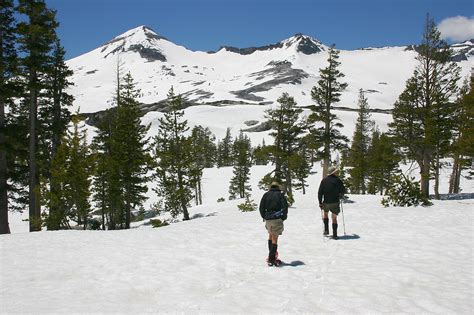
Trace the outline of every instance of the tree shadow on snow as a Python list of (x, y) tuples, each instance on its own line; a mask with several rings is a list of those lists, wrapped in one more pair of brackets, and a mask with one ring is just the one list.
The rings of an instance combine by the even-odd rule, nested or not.
[(353, 235), (347, 235), (339, 236), (338, 240), (349, 240), (360, 239), (360, 236), (356, 234), (351, 234)]
[(213, 212), (213, 213), (206, 214), (200, 213), (195, 214), (190, 218), (191, 220), (205, 217), (216, 216), (217, 214), (217, 212)]
[(305, 265), (305, 263), (301, 261), (297, 260), (295, 261), (293, 261), (289, 263), (283, 262), (282, 262), (280, 266), (286, 266), (295, 267), (303, 265)]

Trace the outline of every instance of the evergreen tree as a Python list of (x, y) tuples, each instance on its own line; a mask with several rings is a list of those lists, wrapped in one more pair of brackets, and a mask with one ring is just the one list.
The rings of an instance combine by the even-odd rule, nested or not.
[(29, 20), (18, 23), (18, 35), (19, 48), (22, 53), (20, 64), (21, 75), (24, 81), (26, 93), (21, 102), (24, 107), (28, 108), (29, 156), (29, 201), (30, 231), (37, 231), (41, 229), (40, 222), (41, 211), (40, 208), (40, 192), (38, 156), (38, 111), (39, 105), (44, 98), (44, 91), (47, 87), (46, 81), (48, 70), (51, 64), (51, 58), (50, 54), (53, 44), (56, 39), (55, 29), (58, 25), (55, 19), (55, 12), (47, 8), (44, 1), (26, 0), (19, 0), (17, 9), (20, 14), (24, 14)]
[(130, 228), (131, 216), (132, 209), (138, 209), (143, 203), (147, 199), (145, 195), (148, 189), (146, 184), (149, 180), (147, 173), (151, 166), (151, 158), (148, 153), (149, 149), (146, 145), (147, 141), (146, 134), (150, 127), (141, 125), (139, 104), (137, 100), (139, 94), (130, 72), (123, 78), (123, 83), (120, 87), (117, 109), (114, 121), (114, 132), (112, 133), (111, 144), (115, 153), (113, 157), (119, 169), (119, 181), (122, 193), (122, 201), (123, 211), (120, 211), (120, 216), (121, 227), (126, 229)]
[(374, 124), (370, 119), (369, 105), (362, 89), (360, 89), (358, 103), (358, 116), (356, 124), (351, 147), (349, 153), (348, 161), (350, 166), (352, 167), (349, 172), (351, 177), (351, 192), (359, 194), (359, 193), (366, 194), (366, 183), (368, 174), (367, 155), (370, 142), (370, 133)]
[(235, 199), (236, 196), (243, 198), (250, 194), (251, 188), (248, 182), (250, 178), (250, 169), (252, 164), (251, 155), (251, 145), (250, 138), (241, 131), (238, 137), (233, 141), (233, 166), (234, 164), (233, 172), (233, 176), (230, 182), (229, 192), (231, 199)]
[(451, 62), (452, 52), (446, 42), (440, 40), (440, 34), (433, 20), (428, 15), (421, 45), (417, 49), (418, 53), (416, 59), (418, 63), (412, 77), (408, 80), (405, 88), (395, 105), (392, 113), (393, 121), (390, 125), (392, 134), (395, 135), (398, 145), (404, 149), (407, 157), (416, 161), (420, 169), (421, 177), (420, 189), (425, 198), (429, 198), (429, 189), (430, 171), (434, 163), (436, 170), (436, 177), (439, 177), (439, 160), (442, 156), (441, 143), (445, 141), (450, 118), (448, 103), (451, 96), (457, 92), (457, 83), (459, 79), (459, 68), (455, 63)]
[(291, 161), (293, 176), (296, 180), (294, 184), (295, 189), (302, 191), (303, 195), (306, 193), (306, 188), (308, 185), (306, 180), (308, 176), (309, 176), (311, 172), (310, 155), (307, 145), (303, 138), (300, 142), (300, 144), (296, 154), (292, 157)]
[(70, 145), (67, 167), (67, 171), (69, 180), (69, 197), (70, 199), (69, 206), (71, 206), (69, 215), (71, 219), (75, 220), (79, 225), (83, 224), (84, 229), (86, 229), (88, 221), (90, 218), (91, 206), (89, 202), (89, 198), (91, 194), (90, 190), (92, 171), (92, 165), (90, 149), (87, 143), (87, 136), (86, 131), (79, 127), (79, 125), (81, 118), (77, 116), (73, 118), (73, 132), (68, 135), (67, 143)]
[(382, 133), (375, 129), (372, 134), (372, 139), (366, 156), (368, 171), (368, 184), (367, 189), (369, 194), (374, 194), (378, 192), (382, 195), (389, 189), (394, 181), (394, 176), (398, 174), (399, 172), (398, 166), (400, 161), (400, 158), (395, 148), (395, 144), (392, 138), (386, 134)]
[(268, 148), (265, 143), (265, 141), (263, 138), (262, 145), (256, 145), (258, 146), (253, 149), (253, 155), (252, 153), (254, 164), (257, 165), (266, 165), (270, 162)]
[(112, 187), (119, 185), (118, 181), (114, 181), (114, 170), (116, 169), (114, 161), (112, 157), (111, 143), (112, 131), (112, 114), (111, 109), (105, 112), (105, 118), (97, 124), (98, 129), (92, 143), (94, 167), (95, 169), (93, 181), (93, 199), (100, 210), (101, 216), (102, 229), (105, 230), (106, 226), (110, 229), (115, 229), (115, 224), (113, 208), (113, 200), (119, 200), (119, 197), (114, 198), (111, 193), (117, 190)]
[(185, 135), (189, 128), (187, 125), (187, 120), (181, 120), (185, 113), (182, 109), (182, 99), (180, 95), (176, 96), (172, 87), (168, 94), (168, 108), (160, 122), (158, 133), (155, 139), (155, 154), (157, 161), (156, 173), (159, 181), (159, 185), (157, 191), (158, 195), (164, 198), (164, 204), (165, 210), (170, 212), (173, 217), (175, 217), (182, 212), (184, 221), (190, 219), (188, 211), (189, 203), (193, 198), (192, 191), (193, 184), (192, 179), (192, 168), (193, 158), (191, 152), (191, 139)]
[(204, 168), (209, 168), (214, 166), (217, 149), (215, 143), (215, 137), (209, 129), (198, 125), (193, 128), (191, 134), (192, 155), (194, 159), (193, 163), (192, 172), (196, 205), (202, 204), (202, 173)]
[[(314, 147), (322, 146), (322, 151), (318, 152), (323, 161), (323, 177), (327, 176), (327, 171), (331, 161), (331, 151), (344, 149), (347, 145), (348, 139), (340, 133), (339, 129), (343, 127), (342, 123), (337, 122), (337, 116), (331, 112), (332, 107), (335, 103), (339, 102), (341, 93), (347, 87), (347, 83), (342, 83), (338, 81), (345, 76), (338, 69), (340, 64), (339, 60), (339, 51), (332, 46), (329, 50), (328, 65), (325, 69), (320, 69), (320, 75), (321, 79), (318, 81), (318, 85), (313, 87), (311, 91), (312, 99), (317, 103), (312, 108), (312, 112), (308, 118), (308, 122), (311, 127), (310, 132), (313, 138)], [(322, 123), (324, 126), (316, 126), (317, 123)]]
[[(305, 131), (305, 127), (299, 118), (302, 109), (297, 107), (295, 100), (286, 93), (283, 93), (281, 97), (277, 100), (280, 105), (277, 109), (271, 109), (266, 111), (266, 117), (269, 121), (273, 130), (270, 134), (274, 139), (274, 144), (268, 150), (271, 156), (275, 166), (273, 178), (284, 184), (289, 198), (292, 198), (292, 188), (294, 180), (293, 176), (294, 170), (298, 165), (294, 161), (298, 159), (298, 149), (302, 136)], [(267, 174), (267, 179), (271, 174)]]
[[(70, 112), (68, 107), (72, 105), (73, 97), (66, 93), (66, 88), (72, 84), (67, 80), (73, 73), (66, 65), (64, 60), (65, 52), (58, 39), (57, 39), (54, 45), (51, 62), (46, 82), (47, 86), (47, 98), (39, 113), (39, 131), (41, 135), (40, 139), (39, 148), (43, 169), (41, 172), (48, 180), (50, 189), (54, 195), (58, 193), (59, 185), (53, 179), (50, 173), (51, 163), (61, 143), (61, 139), (64, 135), (66, 131), (67, 125), (71, 117)], [(48, 209), (50, 213), (60, 210), (53, 207)], [(48, 225), (48, 229), (58, 229), (59, 225), (53, 226)]]
[(228, 166), (232, 166), (232, 138), (230, 128), (226, 128), (226, 135), (218, 144), (218, 155), (217, 166), (219, 167)]
[(456, 103), (456, 108), (454, 112), (454, 121), (452, 150), (453, 160), (453, 170), (450, 178), (449, 193), (460, 193), (460, 178), (463, 169), (469, 167), (474, 156), (474, 149), (472, 144), (474, 143), (474, 76), (471, 75), (469, 84), (467, 79)]
[(93, 171), (93, 164), (91, 160), (90, 148), (87, 142), (87, 135), (85, 130), (80, 125), (82, 119), (78, 114), (72, 118), (73, 126), (72, 131), (68, 132), (61, 142), (51, 163), (50, 175), (50, 179), (42, 178), (47, 181), (55, 181), (58, 189), (54, 190), (50, 189), (48, 191), (47, 185), (43, 185), (43, 201), (48, 209), (54, 209), (57, 211), (49, 212), (46, 216), (45, 223), (49, 229), (55, 230), (59, 229), (70, 228), (69, 220), (75, 221), (86, 230), (91, 211), (91, 206), (89, 202), (91, 178)]
[(15, 47), (16, 36), (15, 31), (14, 5), (12, 0), (0, 0), (0, 94), (0, 234), (10, 234), (8, 215), (9, 207), (7, 189), (8, 191), (7, 181), (10, 167), (8, 163), (11, 158), (6, 154), (12, 151), (12, 147), (8, 138), (9, 131), (12, 131), (11, 126), (7, 125), (7, 119), (5, 113), (5, 107), (11, 106), (16, 95), (17, 89), (14, 83), (14, 79), (17, 74), (17, 55)]

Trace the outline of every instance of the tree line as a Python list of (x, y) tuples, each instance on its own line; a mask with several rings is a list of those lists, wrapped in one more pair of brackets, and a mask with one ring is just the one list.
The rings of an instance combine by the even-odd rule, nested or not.
[[(340, 164), (341, 176), (352, 193), (385, 193), (400, 176), (399, 162), (413, 161), (418, 164), (421, 176), (420, 193), (429, 198), (429, 180), (435, 180), (435, 196), (439, 197), (439, 174), (445, 157), (453, 158), (453, 171), (450, 182), (450, 192), (459, 192), (460, 173), (471, 163), (473, 155), (473, 121), (472, 78), (459, 90), (460, 68), (451, 60), (452, 52), (441, 37), (432, 19), (427, 18), (422, 43), (416, 47), (417, 66), (393, 108), (393, 120), (387, 133), (380, 132), (371, 119), (368, 101), (363, 90), (359, 91), (357, 120), (351, 141), (341, 133), (343, 126), (334, 111), (334, 105), (340, 101), (341, 94), (348, 86), (340, 69), (339, 52), (333, 45), (328, 52), (327, 66), (319, 70), (319, 79), (310, 92), (315, 105), (309, 106), (309, 114), (303, 117), (303, 110), (288, 93), (283, 93), (265, 115), (271, 127), (273, 143), (254, 146), (242, 130), (234, 140), (228, 127), (224, 138), (217, 140), (208, 127), (195, 126), (191, 129), (184, 117), (183, 100), (171, 87), (155, 136), (148, 138), (150, 126), (142, 126), (138, 90), (130, 73), (123, 73), (120, 62), (117, 63), (114, 103), (97, 125), (97, 132), (92, 141), (88, 141), (81, 114), (69, 112), (74, 98), (67, 93), (71, 71), (64, 62), (65, 52), (56, 33), (57, 23), (54, 11), (48, 9), (43, 1), (21, 0), (15, 6), (13, 0), (1, 0), (0, 69), (0, 233), (9, 233), (8, 211), (28, 206), (30, 231), (68, 229), (71, 221), (84, 228), (128, 229), (137, 210), (142, 209), (150, 182), (160, 199), (159, 209), (188, 221), (191, 203), (202, 204), (202, 177), (204, 168), (232, 166), (233, 174), (229, 184), (229, 198), (249, 198), (251, 189), (249, 183), (251, 166), (272, 164), (272, 170), (259, 181), (261, 188), (276, 180), (283, 184), (290, 203), (294, 201), (294, 190), (306, 192), (307, 180), (315, 162), (322, 162), (322, 176), (326, 176), (330, 164)], [(14, 18), (19, 15), (25, 16), (20, 22)]]

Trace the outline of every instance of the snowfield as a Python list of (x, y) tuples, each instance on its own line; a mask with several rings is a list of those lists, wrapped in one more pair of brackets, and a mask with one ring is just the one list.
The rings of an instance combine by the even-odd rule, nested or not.
[[(435, 201), (432, 207), (382, 208), (379, 196), (349, 195), (352, 202), (343, 206), (346, 235), (336, 241), (322, 237), (322, 225), (316, 197), (320, 173), (312, 176), (307, 194), (296, 193), (296, 202), (290, 210), (284, 233), (279, 240), (280, 257), (286, 263), (279, 268), (266, 266), (265, 259), (268, 253), (266, 231), (258, 212), (242, 213), (236, 207), (242, 200), (217, 203), (217, 198), (225, 197), (232, 168), (206, 169), (204, 187), (204, 205), (191, 207), (190, 214), (193, 220), (175, 222), (168, 226), (154, 229), (144, 221), (136, 223), (133, 229), (117, 231), (66, 231), (27, 233), (28, 227), (18, 214), (10, 216), (12, 235), (0, 235), (0, 310), (1, 314), (28, 313), (178, 313), (255, 314), (336, 312), (345, 314), (360, 313), (404, 313), (473, 314), (473, 218), (474, 200)], [(270, 167), (256, 165), (252, 170), (253, 199), (258, 203), (263, 193), (255, 185)], [(339, 234), (344, 235), (343, 220), (339, 215)], [(464, 188), (472, 191), (472, 184), (464, 182)]]

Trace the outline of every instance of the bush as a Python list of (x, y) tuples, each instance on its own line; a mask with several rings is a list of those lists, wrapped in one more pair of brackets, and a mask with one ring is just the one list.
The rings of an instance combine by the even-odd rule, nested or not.
[(403, 207), (416, 206), (420, 205), (427, 206), (431, 205), (431, 202), (425, 197), (421, 193), (419, 186), (419, 182), (414, 180), (414, 178), (407, 178), (402, 174), (394, 176), (394, 180), (392, 186), (388, 189), (386, 198), (383, 198), (381, 202), (383, 206), (387, 207), (390, 206), (399, 206)]
[(252, 201), (254, 200), (250, 200), (249, 196), (247, 196), (246, 199), (247, 200), (243, 203), (238, 205), (239, 210), (243, 212), (247, 212), (254, 211), (257, 209), (257, 204)]
[(222, 197), (218, 199), (217, 200), (218, 203), (226, 201), (224, 200), (226, 199)]
[(151, 219), (150, 222), (153, 228), (156, 228), (169, 225), (169, 223), (165, 220), (161, 221), (160, 219)]

